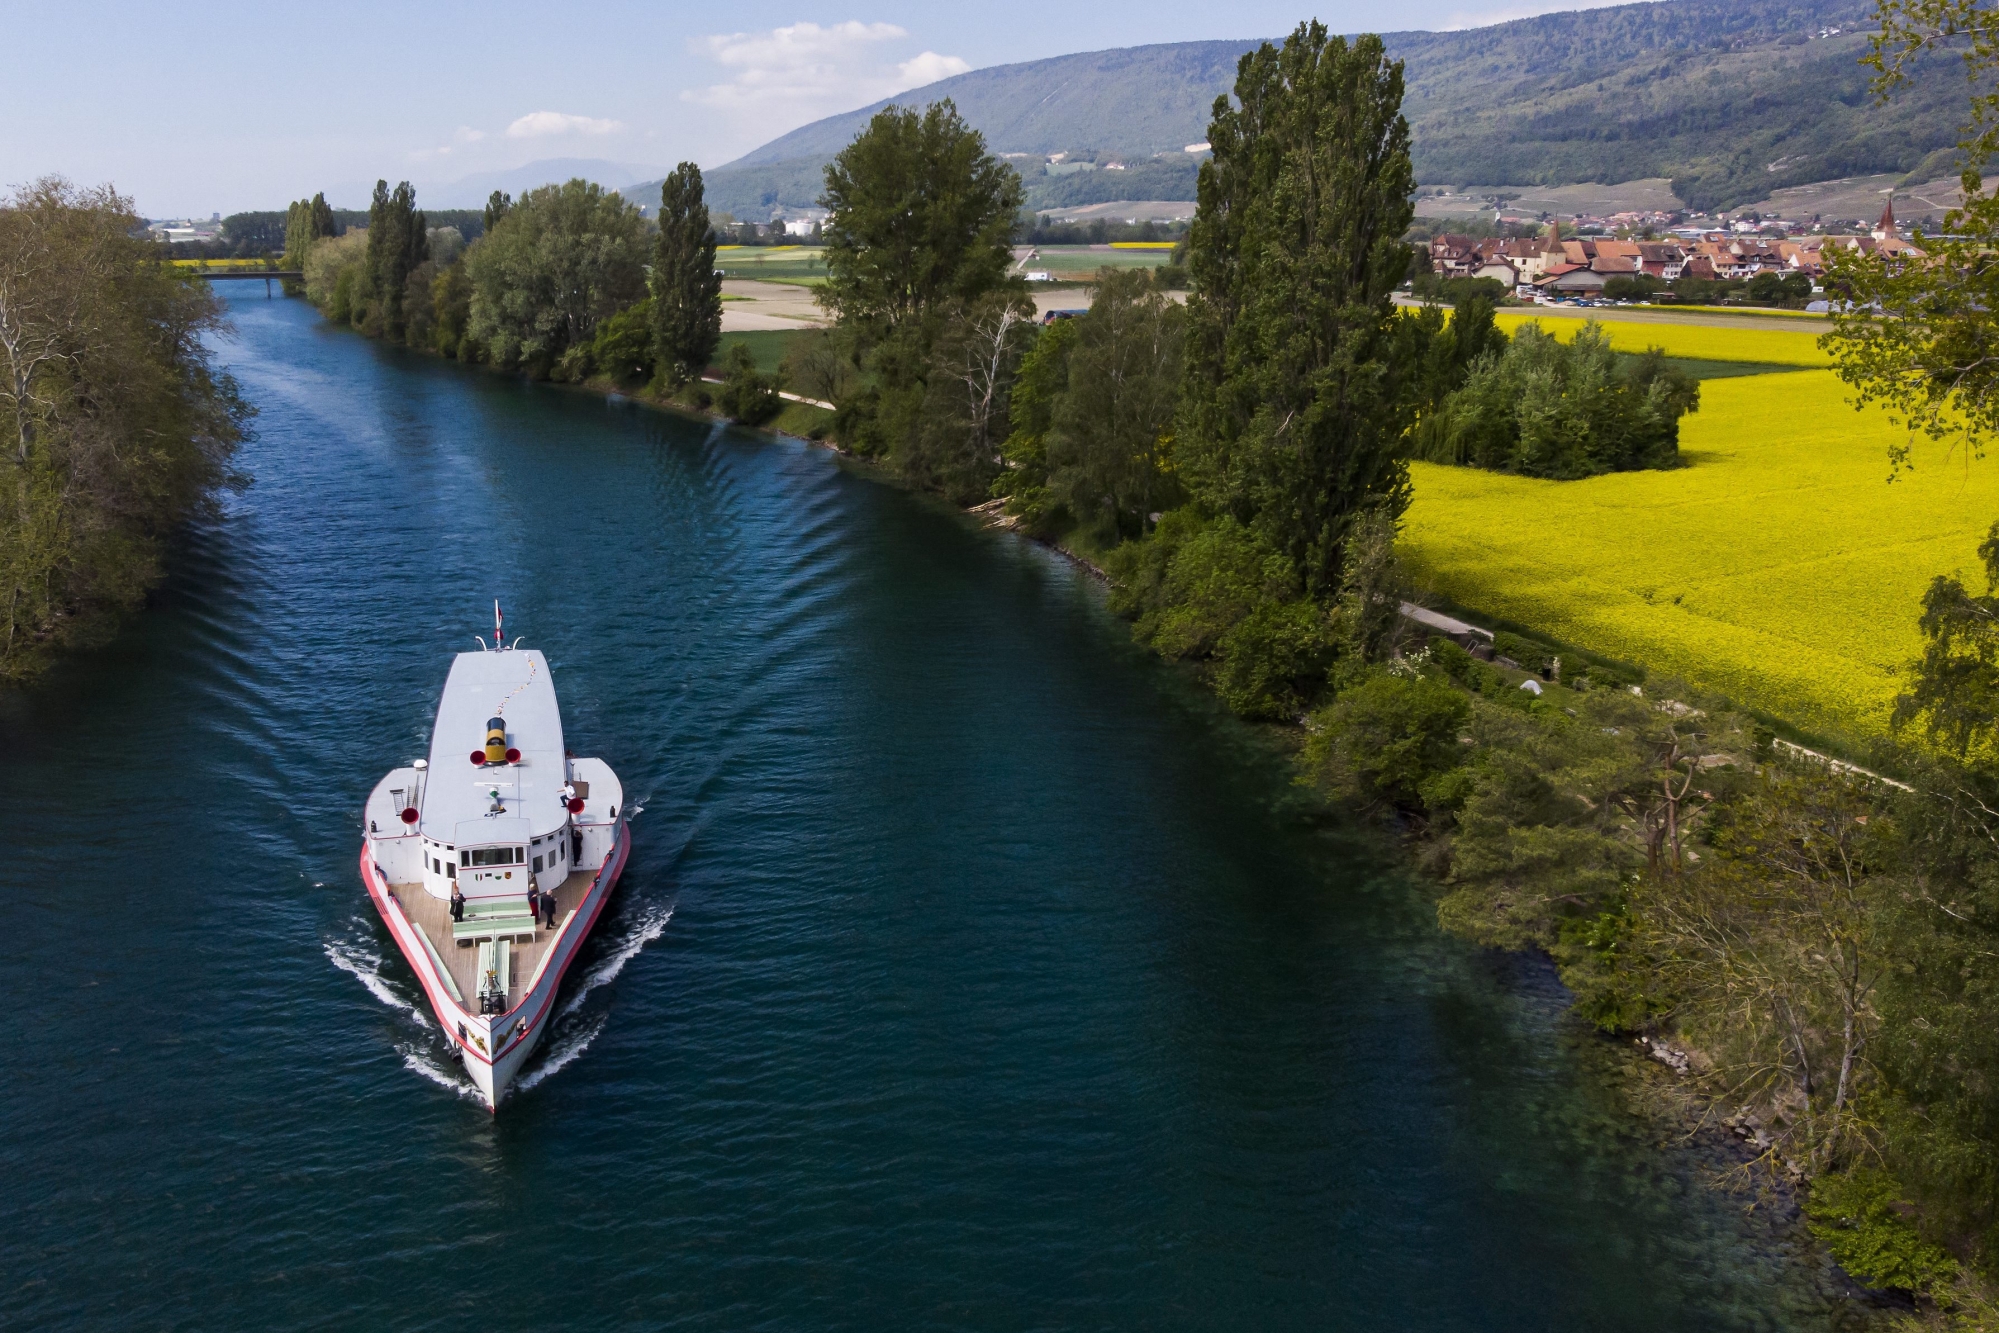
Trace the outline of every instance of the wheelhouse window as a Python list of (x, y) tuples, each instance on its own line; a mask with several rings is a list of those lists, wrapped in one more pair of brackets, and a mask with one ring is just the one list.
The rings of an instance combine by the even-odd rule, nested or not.
[(525, 863), (524, 849), (519, 847), (491, 847), (468, 849), (466, 865), (476, 867), (515, 865)]

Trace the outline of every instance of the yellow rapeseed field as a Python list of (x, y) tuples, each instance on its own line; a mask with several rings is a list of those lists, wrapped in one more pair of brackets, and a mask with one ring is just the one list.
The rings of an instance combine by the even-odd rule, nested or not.
[[(1905, 437), (1879, 412), (1856, 413), (1829, 371), (1801, 371), (1706, 381), (1699, 413), (1682, 421), (1683, 468), (1555, 482), (1419, 463), (1401, 550), (1420, 581), (1461, 605), (1526, 625), (1582, 647), (1685, 677), (1812, 731), (1858, 739), (1884, 732), (1902, 669), (1919, 651), (1919, 598), (1934, 574), (1958, 571), (1983, 585), (1976, 547), (1999, 513), (1999, 455), (1980, 461), (1926, 442), (1916, 450), (1916, 469), (1890, 482), (1887, 448)], [(1758, 332), (1646, 326), (1639, 333), (1720, 334), (1745, 341)]]
[[(1816, 345), (1820, 330), (1788, 330), (1687, 325), (1606, 318), (1600, 322), (1615, 349), (1635, 352), (1659, 346), (1668, 356), (1692, 359), (1743, 361), (1802, 366), (1827, 366), (1831, 360)], [(1543, 330), (1566, 343), (1584, 326), (1584, 321), (1567, 316), (1537, 317)], [(1510, 310), (1496, 312), (1496, 323), (1509, 334), (1523, 324), (1537, 319), (1535, 313)]]

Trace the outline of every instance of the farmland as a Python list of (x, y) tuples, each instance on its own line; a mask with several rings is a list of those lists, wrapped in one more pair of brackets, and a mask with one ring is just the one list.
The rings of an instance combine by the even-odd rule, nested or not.
[(822, 248), (814, 246), (724, 246), (717, 247), (716, 265), (729, 279), (745, 279), (814, 285), (824, 281), (826, 276)]
[[(1758, 327), (1731, 327), (1722, 322), (1727, 316), (1710, 316), (1711, 323), (1673, 323), (1650, 319), (1643, 322), (1611, 316), (1600, 321), (1615, 349), (1636, 352), (1659, 346), (1670, 357), (1697, 360), (1752, 362), (1814, 367), (1828, 366), (1831, 360), (1816, 345), (1823, 328), (1793, 330)], [(1584, 321), (1567, 317), (1544, 317), (1513, 310), (1496, 312), (1498, 326), (1510, 334), (1524, 324), (1537, 321), (1543, 330), (1565, 342), (1584, 326)]]
[[(1936, 573), (1979, 571), (1976, 546), (1999, 512), (1999, 460), (1971, 461), (1936, 444), (1918, 447), (1915, 470), (1890, 482), (1887, 449), (1904, 436), (1879, 413), (1856, 414), (1831, 372), (1807, 370), (1707, 381), (1700, 411), (1682, 423), (1683, 468), (1560, 483), (1419, 463), (1401, 550), (1420, 583), (1460, 606), (1504, 618), (1588, 649), (1692, 680), (1812, 732), (1861, 742), (1884, 732), (1902, 669), (1919, 651), (1916, 621), (1921, 593)], [(1746, 329), (1721, 349), (1768, 359), (1782, 350)], [(1717, 330), (1647, 327), (1633, 332), (1661, 343), (1660, 333), (1714, 336)]]

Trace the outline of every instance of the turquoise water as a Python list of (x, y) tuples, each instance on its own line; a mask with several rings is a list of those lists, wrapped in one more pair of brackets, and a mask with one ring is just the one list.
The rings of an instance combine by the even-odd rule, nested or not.
[[(256, 484), (189, 539), (157, 604), (108, 647), (77, 656), (32, 692), (0, 698), (0, 793), (17, 829), (4, 876), (12, 937), (0, 963), (13, 1034), (0, 1091), (0, 1324), (23, 1328), (1160, 1329), (1763, 1329), (1828, 1327), (1838, 1307), (1778, 1227), (1701, 1184), (1703, 1160), (1628, 1111), (1610, 1048), (1575, 1032), (1544, 969), (1441, 939), (1419, 890), (1390, 862), (1288, 797), (1285, 773), (1178, 674), (1137, 654), (1089, 581), (1043, 551), (843, 469), (823, 451), (407, 356), (324, 327), (304, 304), (230, 292), (240, 335), (222, 350), (263, 416), (242, 461)], [(381, 771), (420, 753), (450, 653), (471, 647), (494, 599), (553, 666), (572, 746), (616, 765), (639, 815), (631, 867), (570, 987), (552, 1045), (495, 1118), (466, 1098), (410, 976), (366, 904), (355, 868), (359, 804)]]

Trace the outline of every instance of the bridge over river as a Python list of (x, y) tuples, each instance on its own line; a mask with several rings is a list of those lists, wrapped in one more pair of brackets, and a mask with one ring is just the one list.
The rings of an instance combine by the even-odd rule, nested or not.
[(219, 269), (202, 268), (189, 270), (211, 281), (261, 279), (265, 280), (267, 298), (272, 295), (271, 281), (289, 279), (303, 282), (303, 270), (245, 268)]

